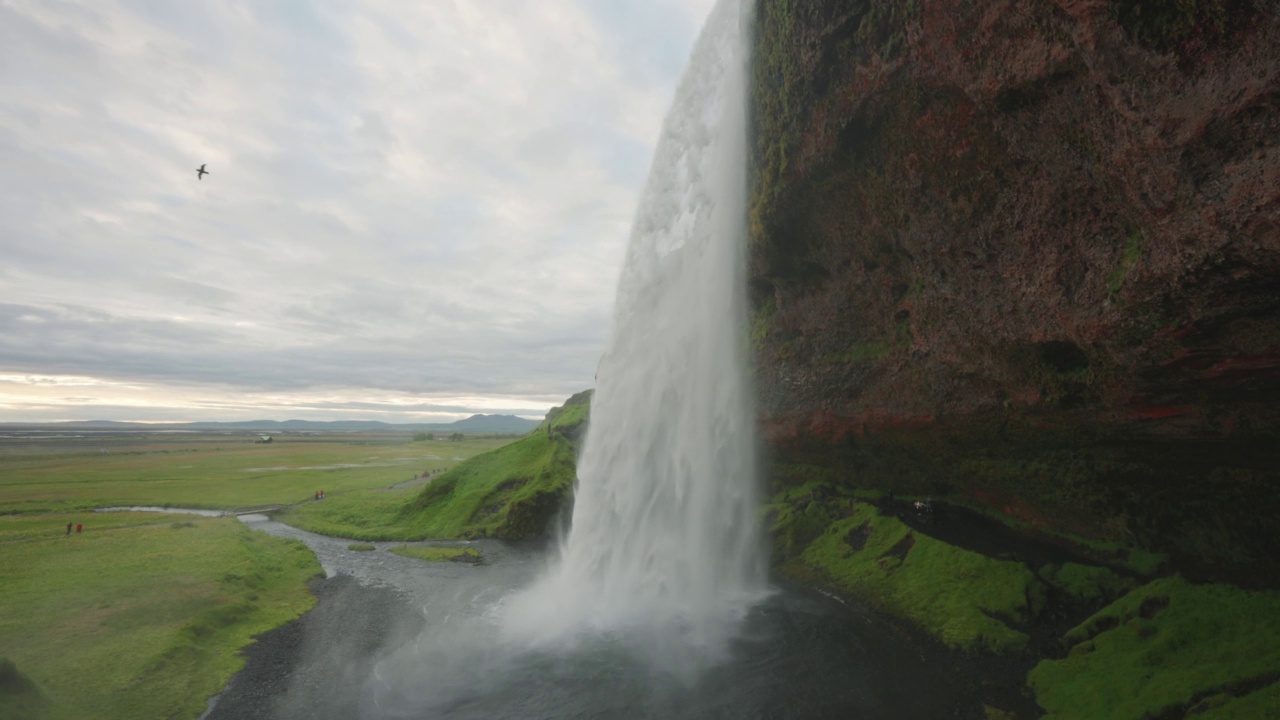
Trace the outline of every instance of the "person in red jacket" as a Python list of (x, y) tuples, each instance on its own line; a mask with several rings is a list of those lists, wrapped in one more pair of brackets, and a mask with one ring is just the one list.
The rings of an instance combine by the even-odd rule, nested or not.
[(76, 526), (76, 530), (77, 534), (81, 533), (83, 528), (82, 524), (77, 524)]

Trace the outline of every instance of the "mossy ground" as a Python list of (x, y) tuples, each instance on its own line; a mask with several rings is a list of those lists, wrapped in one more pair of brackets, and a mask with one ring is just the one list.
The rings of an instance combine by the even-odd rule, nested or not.
[(1081, 603), (1091, 603), (1115, 597), (1134, 587), (1138, 583), (1132, 578), (1119, 575), (1107, 568), (1068, 562), (1061, 565), (1047, 565), (1040, 570), (1039, 575), (1046, 583), (1057, 588)]
[[(812, 571), (835, 589), (871, 602), (881, 609), (915, 623), (953, 649), (968, 651), (983, 649), (998, 653), (1017, 652), (1027, 647), (1029, 636), (1011, 626), (1025, 621), (1036, 612), (1045, 592), (1043, 583), (1021, 563), (997, 560), (955, 547), (916, 532), (897, 519), (884, 516), (868, 503), (850, 503), (845, 516), (831, 523), (792, 561), (792, 572)], [(811, 511), (801, 514), (802, 519), (813, 515)]]
[(1243, 590), (1225, 585), (1195, 585), (1176, 575), (1151, 582), (1129, 593), (1068, 632), (1063, 640), (1070, 649), (1065, 658), (1041, 661), (1029, 675), (1029, 683), (1050, 719), (1122, 720), (1145, 717), (1280, 718), (1280, 592)]
[[(863, 491), (856, 498), (823, 479), (778, 488), (767, 511), (781, 572), (859, 600), (906, 621), (973, 661), (990, 658), (1009, 683), (1027, 682), (1027, 690), (1053, 720), (1110, 720), (1175, 717), (1268, 718), (1280, 715), (1280, 591), (1242, 589), (1228, 584), (1194, 584), (1178, 576), (1153, 577), (1137, 571), (1157, 572), (1167, 567), (1163, 558), (1137, 550), (1080, 544), (1081, 556), (1062, 562), (1049, 545), (1054, 562), (1025, 560), (1029, 548), (1041, 543), (1022, 522), (1008, 526), (1009, 553), (976, 553), (940, 538), (965, 533), (947, 525), (968, 522), (974, 514), (954, 512), (937, 521), (895, 516), (880, 507), (910, 507), (910, 503)], [(1022, 717), (1024, 713), (1008, 714), (999, 701), (992, 701), (989, 717)]]

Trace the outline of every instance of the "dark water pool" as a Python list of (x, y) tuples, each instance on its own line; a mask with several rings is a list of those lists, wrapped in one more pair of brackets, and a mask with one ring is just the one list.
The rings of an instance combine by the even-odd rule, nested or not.
[(270, 718), (844, 718), (912, 720), (953, 717), (958, 695), (945, 673), (902, 634), (871, 615), (802, 588), (783, 587), (748, 614), (742, 633), (718, 662), (707, 668), (673, 650), (667, 662), (653, 662), (656, 638), (641, 631), (590, 637), (568, 648), (517, 649), (502, 641), (494, 609), (506, 595), (528, 583), (542, 563), (540, 554), (491, 543), (477, 543), (491, 563), (480, 567), (425, 563), (379, 551), (352, 554), (343, 541), (311, 535), (264, 519), (250, 523), (267, 531), (303, 540), (313, 547), (332, 576), (317, 587), (321, 604), (303, 620), (269, 634), (247, 652), (250, 662), (206, 716), (210, 720), (251, 717)]

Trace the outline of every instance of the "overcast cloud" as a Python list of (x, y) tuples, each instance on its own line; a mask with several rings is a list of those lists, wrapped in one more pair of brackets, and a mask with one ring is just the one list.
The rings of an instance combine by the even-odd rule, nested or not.
[[(589, 387), (606, 337), (620, 261), (660, 125), (710, 0), (0, 0), (0, 422), (78, 419), (225, 420), (272, 418), (446, 421), (481, 411), (539, 416), (572, 393)], [(198, 181), (194, 169), (204, 162), (211, 174)]]

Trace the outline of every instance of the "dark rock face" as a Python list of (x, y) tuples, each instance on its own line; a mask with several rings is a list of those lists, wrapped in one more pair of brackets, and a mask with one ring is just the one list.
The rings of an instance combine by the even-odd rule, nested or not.
[(1280, 312), (1280, 8), (1262, 0), (1163, 1), (1029, 0), (1023, 2), (760, 0), (757, 19), (750, 278), (762, 421), (775, 449), (775, 481), (819, 476), (858, 486), (979, 501), (1044, 527), (1167, 551), (1185, 572), (1255, 585), (1280, 586)]

